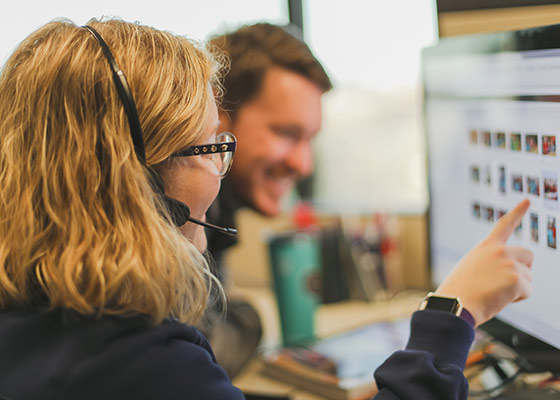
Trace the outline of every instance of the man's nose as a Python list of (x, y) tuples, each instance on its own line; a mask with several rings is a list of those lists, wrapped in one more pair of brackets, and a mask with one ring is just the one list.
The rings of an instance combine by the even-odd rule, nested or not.
[(286, 161), (287, 166), (296, 173), (300, 176), (306, 176), (311, 174), (313, 170), (313, 153), (311, 143), (312, 142), (308, 140), (304, 140), (298, 142), (291, 150), (288, 155)]

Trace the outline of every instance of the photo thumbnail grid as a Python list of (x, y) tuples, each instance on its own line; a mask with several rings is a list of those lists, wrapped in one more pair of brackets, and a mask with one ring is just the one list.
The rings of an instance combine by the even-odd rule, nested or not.
[[(528, 239), (534, 244), (544, 243), (548, 249), (557, 250), (556, 224), (558, 208), (558, 169), (547, 165), (540, 165), (540, 172), (520, 172), (520, 168), (510, 168), (514, 171), (508, 171), (508, 166), (506, 162), (497, 162), (497, 168), (489, 159), (485, 162), (471, 163), (469, 167), (469, 179), (472, 184), (479, 185), (495, 192), (501, 196), (512, 195), (526, 195), (532, 199), (532, 208), (538, 198), (538, 211), (530, 210), (522, 222), (515, 230), (514, 235), (523, 240), (523, 225), (528, 224)], [(469, 134), (469, 141), (471, 148), (476, 149), (496, 150), (522, 157), (527, 156), (526, 160), (534, 163), (534, 155), (542, 156), (544, 160), (554, 160), (556, 156), (556, 135), (548, 134), (512, 132), (470, 129)], [(472, 199), (470, 214), (474, 220), (489, 223), (493, 223), (506, 213), (507, 209), (497, 201), (490, 201), (478, 199)], [(545, 229), (543, 239), (539, 233), (539, 225)], [(496, 184), (493, 183), (493, 172), (496, 176)]]
[[(489, 130), (481, 130), (471, 129), (469, 135), (471, 145), (480, 145), (487, 148), (501, 149), (516, 152), (525, 152), (529, 154), (541, 154), (547, 156), (556, 156), (556, 136), (549, 134), (528, 133), (524, 134), (517, 132), (507, 133), (502, 131), (492, 132)], [(506, 138), (510, 139), (508, 147)]]

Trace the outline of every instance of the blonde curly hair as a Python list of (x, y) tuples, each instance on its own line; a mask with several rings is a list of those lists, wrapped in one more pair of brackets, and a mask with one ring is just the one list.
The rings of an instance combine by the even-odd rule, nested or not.
[[(206, 306), (211, 282), (215, 282), (203, 257), (187, 239), (158, 212), (160, 199), (152, 190), (144, 167), (135, 156), (126, 114), (113, 82), (111, 71), (99, 45), (88, 31), (68, 21), (54, 21), (40, 28), (23, 41), (6, 63), (0, 75), (0, 256), (0, 308), (25, 307), (46, 303), (52, 308), (69, 308), (84, 314), (117, 314), (140, 313), (149, 315), (155, 324), (170, 316), (191, 324), (200, 317)], [(171, 154), (192, 144), (202, 135), (212, 99), (208, 85), (220, 94), (221, 61), (207, 52), (204, 47), (185, 38), (144, 26), (113, 19), (104, 21), (93, 20), (88, 23), (102, 35), (127, 78), (136, 102), (145, 140), (147, 164), (156, 166), (168, 159)]]

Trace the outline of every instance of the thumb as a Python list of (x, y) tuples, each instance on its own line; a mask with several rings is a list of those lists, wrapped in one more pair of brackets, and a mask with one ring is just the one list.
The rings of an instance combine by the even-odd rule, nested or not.
[(498, 241), (503, 243), (507, 242), (507, 241), (515, 229), (520, 223), (523, 217), (530, 206), (530, 202), (527, 198), (516, 205), (516, 207), (510, 211), (500, 218), (493, 229), (490, 233), (488, 239), (492, 241)]

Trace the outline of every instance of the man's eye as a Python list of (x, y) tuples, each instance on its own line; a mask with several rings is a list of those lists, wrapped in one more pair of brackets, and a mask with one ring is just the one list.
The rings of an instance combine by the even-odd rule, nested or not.
[(275, 134), (280, 137), (288, 139), (295, 141), (299, 140), (299, 133), (297, 130), (288, 128), (281, 128), (277, 127), (272, 129)]

